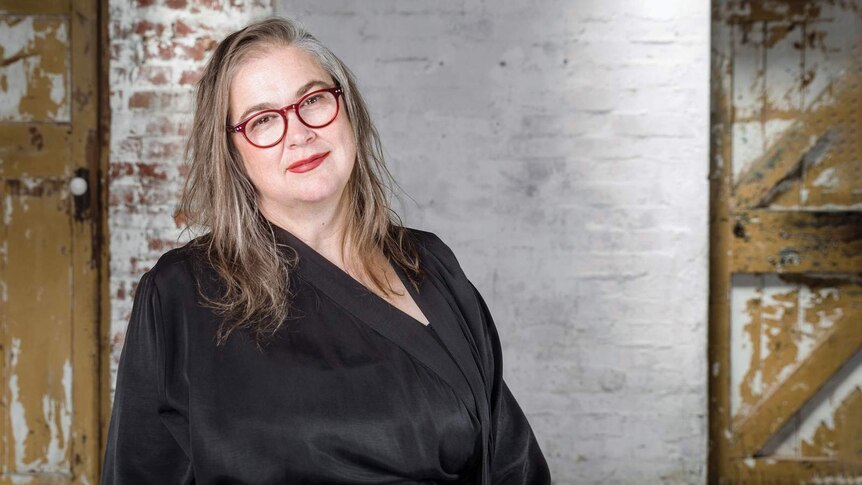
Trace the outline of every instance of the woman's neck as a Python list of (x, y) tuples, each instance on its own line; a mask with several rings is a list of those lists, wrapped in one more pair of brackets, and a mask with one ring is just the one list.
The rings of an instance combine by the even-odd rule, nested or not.
[(347, 267), (345, 260), (352, 260), (345, 252), (349, 250), (349, 237), (347, 233), (348, 205), (346, 197), (342, 196), (336, 204), (327, 204), (323, 203), (299, 207), (286, 210), (261, 205), (260, 209), (265, 218), (274, 224), (288, 231), (330, 261), (343, 269)]

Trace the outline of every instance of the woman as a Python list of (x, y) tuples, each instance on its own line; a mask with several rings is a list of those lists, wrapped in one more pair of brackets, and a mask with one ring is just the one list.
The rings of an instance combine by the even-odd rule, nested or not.
[(550, 484), (548, 467), (525, 417), (503, 381), (499, 338), (482, 298), (467, 279), (449, 248), (433, 234), (402, 227), (388, 206), (388, 178), (377, 135), (351, 73), (328, 49), (290, 20), (269, 19), (233, 33), (218, 45), (199, 82), (188, 156), (192, 163), (180, 209), (190, 227), (204, 227), (209, 233), (163, 256), (139, 283), (120, 363), (101, 483), (407, 484), (411, 483)]

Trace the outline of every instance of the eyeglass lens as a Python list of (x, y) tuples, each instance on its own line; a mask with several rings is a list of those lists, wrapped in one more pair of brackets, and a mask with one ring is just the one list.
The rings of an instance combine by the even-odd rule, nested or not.
[[(338, 109), (336, 96), (332, 93), (327, 91), (322, 91), (302, 99), (297, 109), (299, 121), (311, 128), (316, 128), (327, 124), (333, 120), (337, 114)], [(285, 131), (286, 118), (280, 113), (275, 111), (266, 111), (251, 119), (246, 126), (245, 133), (250, 142), (256, 145), (263, 146), (273, 145), (279, 142)]]

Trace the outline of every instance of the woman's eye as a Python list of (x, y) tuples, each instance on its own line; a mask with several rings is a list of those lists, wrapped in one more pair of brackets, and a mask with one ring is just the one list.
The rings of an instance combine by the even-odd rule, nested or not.
[(304, 106), (308, 106), (316, 103), (320, 100), (321, 96), (321, 95), (317, 94), (319, 95), (313, 95), (306, 99), (303, 103)]
[(272, 117), (272, 115), (264, 115), (254, 120), (253, 124), (252, 122), (253, 128), (258, 127), (271, 121)]

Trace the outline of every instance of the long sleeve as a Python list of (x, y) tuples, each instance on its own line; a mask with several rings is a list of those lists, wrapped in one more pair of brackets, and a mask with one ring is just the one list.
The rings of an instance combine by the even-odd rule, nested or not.
[(489, 334), (494, 364), (493, 387), (491, 395), (493, 449), (491, 455), (491, 481), (493, 485), (550, 485), (551, 479), (548, 465), (525, 415), (503, 379), (502, 352), (498, 334), (484, 299), (474, 287), (475, 293), (480, 305), (486, 328)]
[(194, 484), (192, 469), (187, 450), (183, 449), (174, 435), (181, 432), (183, 418), (166, 404), (164, 380), (168, 372), (165, 368), (165, 334), (159, 296), (152, 274), (146, 273), (137, 288), (132, 313), (119, 363), (116, 388), (101, 479), (101, 484)]

